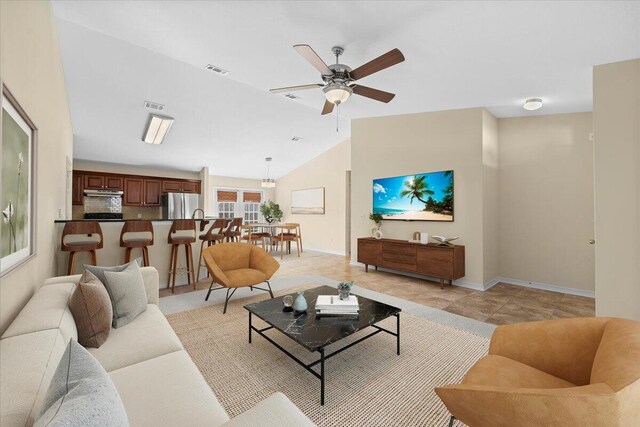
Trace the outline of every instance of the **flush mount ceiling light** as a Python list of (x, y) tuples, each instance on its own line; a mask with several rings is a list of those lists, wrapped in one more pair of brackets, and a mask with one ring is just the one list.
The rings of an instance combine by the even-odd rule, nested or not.
[(154, 144), (161, 144), (167, 133), (171, 127), (175, 119), (169, 117), (152, 114), (151, 113), (142, 139), (145, 143)]
[(264, 188), (274, 188), (275, 186), (275, 180), (270, 178), (269, 175), (270, 170), (269, 165), (272, 160), (271, 156), (264, 159), (267, 163), (267, 178), (263, 179), (261, 185)]
[(540, 98), (528, 98), (523, 105), (523, 108), (530, 111), (536, 110), (541, 108), (543, 104), (542, 99)]

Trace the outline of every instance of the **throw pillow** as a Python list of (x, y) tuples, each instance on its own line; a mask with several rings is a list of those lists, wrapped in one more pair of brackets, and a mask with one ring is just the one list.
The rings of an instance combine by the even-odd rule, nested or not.
[(142, 258), (137, 258), (132, 261), (126, 264), (115, 266), (106, 267), (89, 265), (83, 265), (84, 269), (89, 271), (93, 274), (104, 284), (106, 280), (105, 277), (104, 272), (108, 271), (115, 272), (121, 272), (125, 270), (129, 266), (133, 263), (139, 264), (137, 265), (142, 267)]
[(61, 359), (52, 379), (44, 398), (43, 405), (38, 418), (34, 423), (34, 427), (91, 426), (110, 426), (119, 427), (129, 426), (125, 409), (120, 397), (112, 381), (104, 369), (90, 353), (78, 343), (72, 339)]
[(85, 271), (77, 284), (69, 302), (69, 307), (74, 319), (78, 333), (78, 342), (85, 347), (93, 347), (98, 348), (106, 341), (109, 335), (113, 318), (113, 313), (111, 300), (105, 287), (96, 276), (89, 271)]
[(137, 263), (133, 262), (125, 269), (121, 272), (104, 271), (106, 280), (104, 284), (109, 292), (113, 309), (113, 320), (112, 327), (118, 328), (128, 324), (147, 308), (147, 297), (141, 272)]

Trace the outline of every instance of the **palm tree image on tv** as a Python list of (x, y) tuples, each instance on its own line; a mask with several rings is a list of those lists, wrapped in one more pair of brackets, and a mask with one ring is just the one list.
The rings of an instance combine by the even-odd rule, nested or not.
[(414, 175), (377, 179), (373, 182), (373, 211), (382, 215), (383, 219), (408, 220), (453, 221), (454, 197), (453, 170)]

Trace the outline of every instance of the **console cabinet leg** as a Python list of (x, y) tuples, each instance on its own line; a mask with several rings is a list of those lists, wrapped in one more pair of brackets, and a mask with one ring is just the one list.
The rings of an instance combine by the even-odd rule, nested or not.
[(444, 289), (444, 278), (440, 278), (440, 285), (441, 289)]
[(368, 264), (365, 264), (365, 272), (368, 272)]

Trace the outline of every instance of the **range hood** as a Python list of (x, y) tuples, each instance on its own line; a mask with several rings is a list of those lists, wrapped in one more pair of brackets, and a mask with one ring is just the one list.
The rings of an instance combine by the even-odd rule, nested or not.
[(123, 195), (123, 191), (119, 190), (85, 190), (84, 193), (85, 196), (96, 197), (120, 197)]

